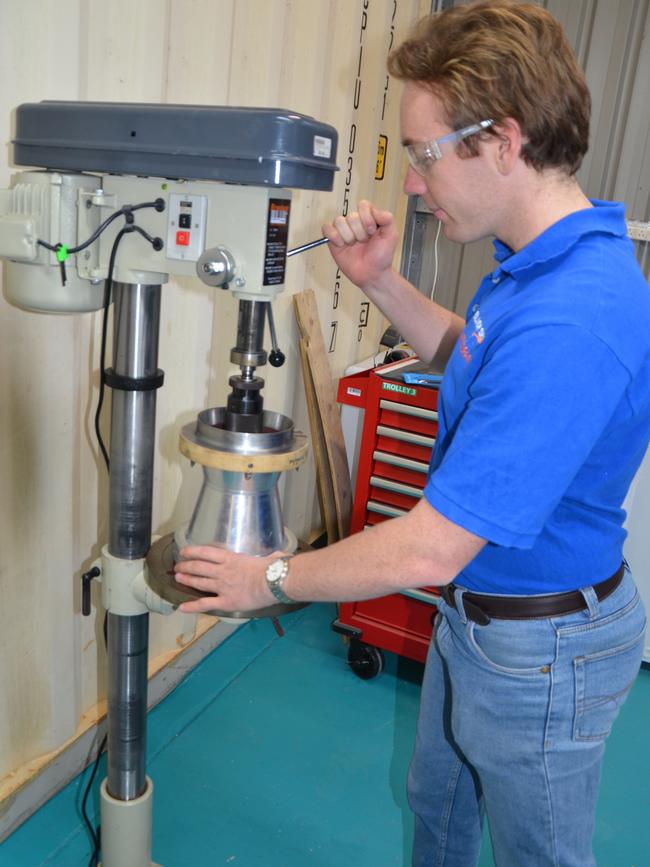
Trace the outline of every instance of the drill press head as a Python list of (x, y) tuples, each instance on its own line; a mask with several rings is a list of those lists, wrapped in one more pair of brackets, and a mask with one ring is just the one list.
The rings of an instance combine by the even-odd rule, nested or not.
[[(124, 221), (116, 219), (90, 244), (77, 251), (108, 218), (137, 203), (162, 200), (162, 211), (142, 210), (132, 213), (139, 228), (161, 243), (150, 249), (139, 234), (128, 235), (121, 243), (113, 279), (123, 282), (166, 282), (167, 275), (195, 276), (197, 272), (206, 283), (228, 287), (238, 298), (269, 301), (284, 287), (291, 189), (332, 190), (338, 137), (334, 127), (285, 109), (46, 101), (19, 105), (15, 114), (14, 165), (39, 168), (15, 175), (10, 190), (0, 190), (0, 258), (6, 259), (5, 289), (8, 299), (18, 306), (41, 312), (84, 312), (101, 308), (112, 245)], [(214, 250), (227, 251), (218, 263), (208, 255)], [(68, 274), (64, 283), (61, 278), (63, 263)]]

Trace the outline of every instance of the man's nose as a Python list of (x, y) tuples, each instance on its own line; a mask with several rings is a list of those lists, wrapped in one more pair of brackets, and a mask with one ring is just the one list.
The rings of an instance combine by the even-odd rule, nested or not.
[(406, 195), (421, 195), (427, 191), (426, 184), (423, 177), (417, 173), (411, 165), (409, 165), (404, 181), (403, 189)]

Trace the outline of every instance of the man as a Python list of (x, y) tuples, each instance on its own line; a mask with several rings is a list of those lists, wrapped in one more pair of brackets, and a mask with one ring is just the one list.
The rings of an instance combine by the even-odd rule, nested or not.
[[(284, 561), (238, 555), (215, 548), (187, 548), (177, 580), (219, 596), (219, 609), (255, 609), (284, 596), (296, 600), (359, 600), (410, 587), (441, 585), (443, 598), (425, 673), (416, 747), (409, 775), (409, 799), (416, 816), (413, 864), (419, 867), (470, 867), (477, 862), (483, 816), (486, 812), (498, 867), (593, 866), (591, 840), (604, 742), (640, 664), (645, 618), (632, 578), (622, 567), (624, 496), (646, 449), (650, 432), (650, 292), (636, 265), (620, 205), (588, 201), (574, 177), (587, 148), (590, 100), (584, 79), (559, 24), (541, 7), (490, 2), (454, 8), (426, 19), (390, 59), (389, 70), (404, 82), (400, 126), (410, 162), (404, 192), (421, 195), (451, 240), (466, 242), (495, 235), (495, 269), (482, 282), (464, 320), (424, 298), (391, 268), (398, 237), (392, 215), (361, 201), (357, 212), (324, 227), (335, 261), (397, 327), (421, 358), (447, 364), (440, 397), (439, 434), (423, 499), (410, 513), (329, 547)], [(186, 612), (214, 608), (214, 597), (181, 606)]]

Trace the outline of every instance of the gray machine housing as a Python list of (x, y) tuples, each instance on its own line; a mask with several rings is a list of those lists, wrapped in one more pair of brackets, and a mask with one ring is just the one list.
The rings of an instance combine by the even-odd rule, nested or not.
[(130, 103), (44, 101), (22, 104), (16, 110), (15, 137), (13, 141), (13, 160), (15, 164), (70, 172), (98, 172), (180, 179), (210, 180), (234, 183), (329, 191), (333, 186), (338, 135), (335, 129), (308, 116), (283, 109)]

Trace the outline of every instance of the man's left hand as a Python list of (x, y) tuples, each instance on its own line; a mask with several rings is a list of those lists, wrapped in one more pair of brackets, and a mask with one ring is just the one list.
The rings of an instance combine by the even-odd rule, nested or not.
[(265, 557), (257, 557), (236, 553), (214, 546), (187, 546), (180, 551), (181, 561), (175, 564), (175, 580), (180, 584), (200, 590), (208, 595), (199, 599), (181, 604), (178, 609), (186, 613), (199, 613), (216, 609), (226, 612), (251, 611), (271, 605), (277, 602), (266, 583), (265, 574), (268, 565), (280, 556), (280, 551)]

